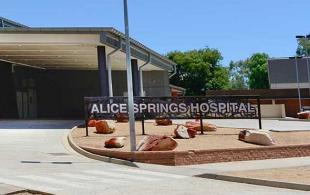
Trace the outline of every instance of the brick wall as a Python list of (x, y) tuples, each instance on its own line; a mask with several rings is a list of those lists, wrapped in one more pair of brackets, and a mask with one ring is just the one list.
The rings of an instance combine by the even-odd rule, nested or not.
[(154, 151), (144, 152), (126, 152), (112, 151), (87, 147), (81, 147), (85, 150), (92, 153), (109, 157), (132, 161), (155, 164), (168, 165), (189, 165), (196, 164), (213, 163), (220, 162), (243, 161), (254, 160), (273, 159), (282, 158), (297, 157), (301, 157), (310, 156), (310, 145), (296, 145), (292, 146), (273, 146), (263, 147), (232, 149), (208, 150), (184, 151), (162, 151), (158, 152)]
[[(299, 112), (299, 100), (297, 99), (284, 99), (282, 100), (276, 100), (275, 103), (278, 104), (284, 104), (285, 106), (286, 116), (293, 117), (297, 117), (297, 113)], [(302, 106), (310, 106), (310, 99), (303, 99), (302, 101), (301, 99)]]

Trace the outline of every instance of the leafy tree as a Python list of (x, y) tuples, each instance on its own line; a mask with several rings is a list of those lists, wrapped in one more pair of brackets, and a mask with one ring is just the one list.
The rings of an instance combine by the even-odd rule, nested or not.
[(175, 51), (171, 52), (167, 54), (168, 58), (173, 61), (177, 64), (177, 73), (171, 78), (170, 82), (175, 85), (183, 87), (187, 90), (185, 95), (205, 95), (205, 91), (211, 89), (222, 89), (228, 87), (228, 71), (219, 64), (222, 59), (221, 53), (217, 49), (203, 48), (205, 49), (186, 51), (187, 52)]
[(230, 72), (230, 88), (235, 89), (244, 89), (248, 88), (255, 89), (262, 89), (269, 88), (268, 74), (267, 65), (268, 55), (265, 53), (255, 53), (249, 58), (235, 62), (230, 62), (229, 68)]
[(249, 85), (251, 89), (262, 89), (269, 88), (268, 74), (267, 65), (267, 61), (269, 57), (268, 54), (264, 53), (255, 53), (248, 59), (246, 63), (249, 70)]
[(230, 88), (233, 89), (247, 89), (248, 87), (248, 82), (249, 72), (246, 61), (244, 61), (240, 60), (235, 62), (231, 61), (229, 65), (229, 72)]
[(300, 56), (306, 56), (310, 54), (310, 41), (309, 39), (301, 38), (303, 39), (299, 39), (298, 42), (298, 46), (296, 52), (297, 55)]
[(229, 69), (224, 67), (217, 67), (216, 69), (215, 67), (214, 75), (209, 81), (207, 84), (207, 89), (229, 89)]

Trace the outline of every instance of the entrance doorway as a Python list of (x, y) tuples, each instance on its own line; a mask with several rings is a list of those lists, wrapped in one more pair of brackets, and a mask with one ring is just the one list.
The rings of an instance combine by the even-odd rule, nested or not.
[(22, 82), (23, 87), (22, 90), (16, 92), (17, 104), (19, 118), (28, 119), (32, 119), (37, 118), (37, 95), (35, 87), (35, 80), (33, 79), (24, 79)]

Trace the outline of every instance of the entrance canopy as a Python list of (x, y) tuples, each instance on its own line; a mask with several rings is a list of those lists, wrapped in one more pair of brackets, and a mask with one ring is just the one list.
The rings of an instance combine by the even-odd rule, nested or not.
[[(16, 64), (35, 67), (45, 69), (60, 69), (83, 70), (94, 70), (98, 69), (98, 59), (97, 46), (105, 46), (106, 50), (106, 55), (110, 57), (110, 63), (113, 70), (126, 70), (125, 43), (124, 34), (112, 28), (4, 28), (0, 29), (0, 60), (10, 62)], [(175, 69), (176, 64), (131, 38), (131, 48), (132, 58), (137, 59), (139, 67), (147, 63), (149, 64), (143, 67), (143, 71), (158, 70), (165, 70), (171, 72)]]

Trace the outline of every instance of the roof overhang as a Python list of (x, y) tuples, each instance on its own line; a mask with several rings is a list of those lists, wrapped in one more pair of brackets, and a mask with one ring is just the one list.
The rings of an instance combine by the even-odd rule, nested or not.
[[(120, 47), (119, 51), (115, 52), (111, 58), (112, 70), (126, 70), (125, 42), (125, 38), (124, 34), (112, 28), (5, 28), (0, 30), (0, 60), (11, 62), (17, 64), (26, 65), (46, 69), (98, 69), (97, 46), (106, 46), (106, 53), (108, 54)], [(143, 70), (164, 70), (173, 71), (176, 64), (140, 43), (131, 38), (131, 48), (132, 58), (137, 59), (140, 66), (147, 62), (150, 56), (150, 65), (146, 66)]]

